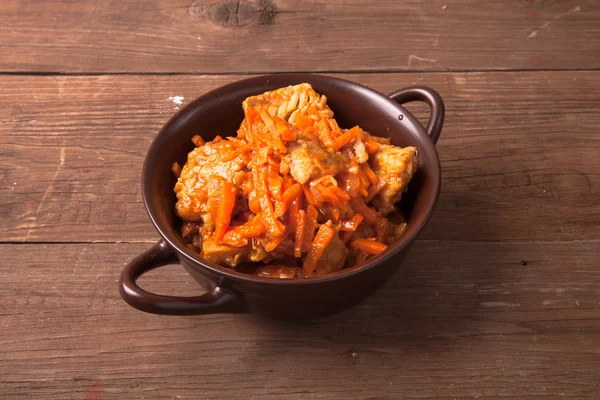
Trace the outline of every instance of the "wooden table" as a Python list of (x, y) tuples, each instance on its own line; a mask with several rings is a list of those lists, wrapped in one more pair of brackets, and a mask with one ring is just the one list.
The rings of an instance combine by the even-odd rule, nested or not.
[[(0, 4), (0, 94), (1, 176), (0, 399), (210, 399), (233, 398), (292, 399), (500, 399), (600, 398), (600, 4), (596, 1), (368, 1), (273, 0), (249, 1), (47, 1), (3, 0)], [(438, 145), (443, 171), (443, 190), (434, 216), (416, 244), (407, 263), (387, 286), (360, 306), (327, 319), (297, 324), (273, 324), (249, 315), (168, 317), (145, 314), (128, 307), (118, 296), (117, 283), (121, 267), (159, 238), (147, 217), (140, 194), (140, 172), (146, 150), (157, 131), (178, 108), (212, 88), (255, 74), (288, 71), (320, 72), (353, 80), (385, 93), (413, 84), (431, 85), (446, 99), (447, 121)], [(160, 293), (199, 294), (199, 287), (178, 267), (163, 269), (141, 279), (144, 286)], [(411, 110), (426, 120), (425, 109), (414, 105)]]

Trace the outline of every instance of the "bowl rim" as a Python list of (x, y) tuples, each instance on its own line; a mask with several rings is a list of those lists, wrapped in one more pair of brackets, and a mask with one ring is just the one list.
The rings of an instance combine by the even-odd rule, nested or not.
[[(304, 73), (286, 73), (284, 74), (265, 74), (234, 81), (211, 90), (199, 96), (176, 112), (161, 128), (152, 141), (146, 153), (142, 170), (141, 181), (141, 191), (143, 200), (148, 216), (161, 237), (177, 255), (180, 261), (183, 258), (195, 267), (205, 269), (216, 275), (236, 282), (257, 285), (290, 286), (301, 286), (319, 284), (325, 284), (329, 282), (348, 279), (373, 269), (379, 265), (389, 261), (411, 245), (433, 214), (439, 197), (441, 186), (441, 168), (438, 154), (435, 145), (421, 123), (406, 109), (389, 97), (375, 90), (355, 82), (340, 78), (322, 74)], [(152, 166), (149, 162), (150, 157), (159, 150), (159, 139), (175, 124), (188, 113), (200, 105), (205, 100), (242, 87), (252, 83), (268, 82), (270, 78), (282, 79), (303, 82), (309, 79), (321, 79), (325, 81), (333, 81), (350, 86), (353, 90), (357, 90), (384, 101), (397, 108), (404, 117), (402, 123), (409, 123), (416, 128), (416, 134), (427, 137), (425, 148), (419, 151), (432, 152), (435, 156), (435, 165), (430, 166), (433, 172), (434, 184), (434, 194), (427, 205), (427, 211), (414, 227), (409, 235), (404, 234), (385, 251), (362, 266), (356, 266), (344, 269), (324, 275), (297, 279), (277, 279), (255, 276), (222, 266), (204, 259), (170, 239), (152, 213), (150, 204), (150, 185), (144, 184), (152, 175)]]

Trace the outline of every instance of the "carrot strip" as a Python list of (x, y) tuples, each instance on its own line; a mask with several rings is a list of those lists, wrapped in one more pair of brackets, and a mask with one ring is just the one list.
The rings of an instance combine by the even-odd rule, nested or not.
[(282, 193), (284, 193), (296, 182), (290, 177), (284, 177), (282, 183)]
[(364, 143), (366, 149), (369, 154), (373, 154), (377, 152), (381, 147), (381, 144), (377, 143), (377, 142), (370, 138)]
[(306, 199), (308, 203), (314, 206), (320, 206), (322, 203), (322, 201), (318, 201), (318, 200), (315, 196), (315, 192), (314, 192), (310, 189), (312, 189), (308, 184), (304, 184), (303, 187), (304, 194)]
[(377, 216), (376, 211), (366, 205), (361, 198), (355, 197), (350, 200), (350, 204), (353, 210), (354, 211), (361, 214), (364, 218), (367, 223), (372, 224), (376, 222)]
[(268, 231), (272, 236), (277, 237), (283, 236), (285, 229), (281, 222), (276, 219), (272, 203), (268, 191), (268, 184), (265, 168), (255, 168), (253, 172), (255, 180), (255, 186), (266, 225)]
[(361, 167), (359, 166), (357, 170), (358, 171), (357, 174), (358, 175), (361, 182), (361, 190), (362, 188), (365, 192), (367, 190), (370, 184), (370, 183), (366, 175)]
[(297, 259), (301, 257), (302, 250), (302, 246), (304, 241), (304, 237), (306, 218), (306, 212), (303, 210), (299, 210), (296, 220), (295, 242), (294, 247), (294, 255)]
[(174, 175), (177, 179), (180, 177), (181, 173), (181, 167), (178, 162), (174, 162), (171, 169)]
[(261, 208), (259, 199), (255, 196), (252, 200), (249, 200), (249, 206), (250, 210), (254, 213), (259, 213), (263, 210)]
[(230, 223), (233, 209), (235, 205), (235, 201), (237, 192), (237, 186), (230, 182), (226, 181), (223, 186), (221, 203), (219, 204), (215, 224), (215, 233), (214, 238), (217, 242), (221, 242), (226, 231)]
[(279, 166), (277, 166), (277, 170), (272, 169), (274, 168), (269, 168), (268, 175), (268, 184), (269, 192), (272, 198), (278, 201), (282, 201), (282, 179), (278, 173)]
[(296, 223), (298, 217), (299, 211), (304, 208), (303, 203), (303, 192), (300, 192), (298, 196), (291, 204), (289, 208), (288, 224), (292, 232), (295, 232), (297, 228)]
[(233, 227), (232, 229), (226, 232), (225, 237), (229, 235), (239, 235), (240, 237), (247, 238), (256, 237), (261, 235), (266, 232), (266, 227), (262, 220), (262, 215), (259, 214), (253, 218), (254, 219), (245, 223), (245, 224)]
[(340, 230), (343, 231), (356, 231), (361, 223), (363, 222), (364, 218), (360, 213), (356, 213), (350, 220), (344, 221), (341, 223)]
[(365, 198), (365, 203), (368, 203), (372, 201), (375, 196), (380, 193), (383, 188), (385, 187), (386, 183), (384, 180), (380, 180), (378, 184), (370, 187)]
[(359, 190), (361, 185), (360, 178), (355, 174), (344, 172), (339, 174), (338, 183), (343, 190), (351, 197), (355, 197), (359, 195)]
[(199, 147), (206, 143), (205, 142), (203, 139), (203, 138), (198, 135), (194, 135), (191, 140), (194, 144), (197, 147)]
[(288, 236), (282, 235), (284, 236), (274, 238), (265, 246), (265, 250), (268, 252), (271, 252), (275, 250), (287, 237)]
[(274, 117), (276, 128), (281, 138), (286, 141), (292, 141), (296, 140), (296, 133), (289, 128), (283, 120), (278, 117)]
[(225, 234), (221, 243), (235, 247), (244, 247), (248, 245), (248, 238), (245, 238), (239, 235), (236, 231), (232, 230), (228, 230)]
[(376, 241), (363, 238), (357, 238), (352, 242), (352, 246), (357, 249), (367, 253), (377, 255), (384, 251), (388, 246), (383, 243)]
[(305, 229), (304, 236), (303, 251), (308, 251), (312, 243), (314, 237), (314, 233), (317, 224), (318, 212), (314, 206), (309, 205), (307, 209), (306, 216)]
[(313, 126), (314, 121), (310, 118), (299, 114), (296, 117), (295, 124), (299, 129), (304, 130)]
[(330, 220), (335, 224), (339, 223), (341, 213), (340, 208), (332, 204), (328, 204), (323, 207), (322, 206), (319, 210), (326, 218), (326, 219)]
[(332, 147), (337, 151), (338, 151), (344, 146), (355, 141), (363, 135), (363, 132), (361, 128), (357, 126), (355, 126), (338, 137), (335, 140)]
[(289, 206), (295, 200), (299, 197), (302, 191), (302, 185), (298, 183), (295, 183), (287, 188), (284, 193), (283, 196), (283, 202), (287, 205)]
[(316, 270), (318, 261), (324, 253), (326, 249), (332, 241), (336, 231), (326, 224), (322, 224), (317, 233), (311, 246), (303, 266), (305, 273), (310, 274)]
[(363, 163), (362, 166), (363, 171), (369, 181), (372, 185), (376, 185), (379, 181), (379, 179), (367, 163)]
[(341, 237), (342, 242), (345, 244), (350, 240), (354, 232), (352, 231), (344, 231)]
[(352, 197), (349, 195), (340, 188), (332, 185), (328, 187), (328, 190), (332, 192), (333, 194), (345, 202), (349, 201)]

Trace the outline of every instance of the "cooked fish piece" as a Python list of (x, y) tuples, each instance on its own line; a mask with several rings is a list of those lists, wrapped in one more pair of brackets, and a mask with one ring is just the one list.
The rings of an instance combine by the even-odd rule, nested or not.
[(349, 251), (345, 244), (340, 238), (337, 232), (323, 254), (317, 263), (317, 273), (321, 275), (341, 270), (344, 266), (349, 253)]
[(205, 143), (189, 153), (187, 162), (183, 168), (174, 189), (178, 198), (176, 209), (179, 216), (188, 221), (197, 221), (204, 220), (206, 228), (207, 220), (214, 221), (214, 215), (210, 217), (205, 215), (215, 209), (221, 198), (223, 183), (226, 179), (239, 185), (243, 180), (246, 174), (245, 169), (248, 163), (248, 150), (243, 142), (236, 140), (222, 140)]
[(407, 186), (417, 169), (417, 151), (415, 147), (408, 147), (402, 148), (391, 145), (382, 145), (380, 149), (371, 157), (372, 169), (379, 179), (383, 179), (386, 184), (379, 194), (372, 201), (378, 211), (385, 215), (395, 210), (394, 204), (400, 200), (402, 192), (406, 190)]
[(290, 86), (247, 98), (243, 103), (244, 112), (247, 113), (249, 109), (253, 109), (257, 111), (266, 110), (271, 117), (278, 117), (294, 125), (298, 115), (308, 115), (311, 105), (317, 110), (322, 118), (333, 118), (333, 113), (326, 103), (327, 98), (316, 93), (310, 84), (306, 83)]
[(318, 143), (308, 140), (299, 140), (288, 144), (288, 153), (285, 157), (290, 167), (290, 173), (297, 182), (303, 184), (311, 179), (325, 175), (336, 175), (342, 168), (346, 160), (340, 155), (330, 150), (325, 148)]
[(230, 267), (234, 267), (247, 260), (248, 251), (248, 247), (235, 247), (222, 244), (219, 244), (212, 240), (204, 240), (202, 244), (201, 256), (207, 260), (211, 261), (217, 264)]

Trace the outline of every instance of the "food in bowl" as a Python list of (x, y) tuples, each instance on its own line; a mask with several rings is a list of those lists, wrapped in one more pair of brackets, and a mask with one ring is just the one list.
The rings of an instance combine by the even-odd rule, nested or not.
[(406, 223), (397, 205), (417, 168), (417, 148), (411, 147), (402, 148), (392, 145), (389, 139), (371, 135), (358, 126), (345, 129), (339, 127), (325, 97), (315, 92), (309, 83), (282, 88), (247, 98), (243, 103), (244, 119), (235, 137), (218, 137), (207, 143), (199, 135), (192, 138), (196, 148), (190, 152), (183, 169), (175, 162), (172, 169), (178, 179), (174, 189), (177, 196), (176, 211), (182, 221), (181, 236), (202, 258), (220, 265), (263, 277), (278, 278), (297, 278), (328, 274), (349, 267), (362, 265), (379, 254), (400, 237), (406, 228)]

